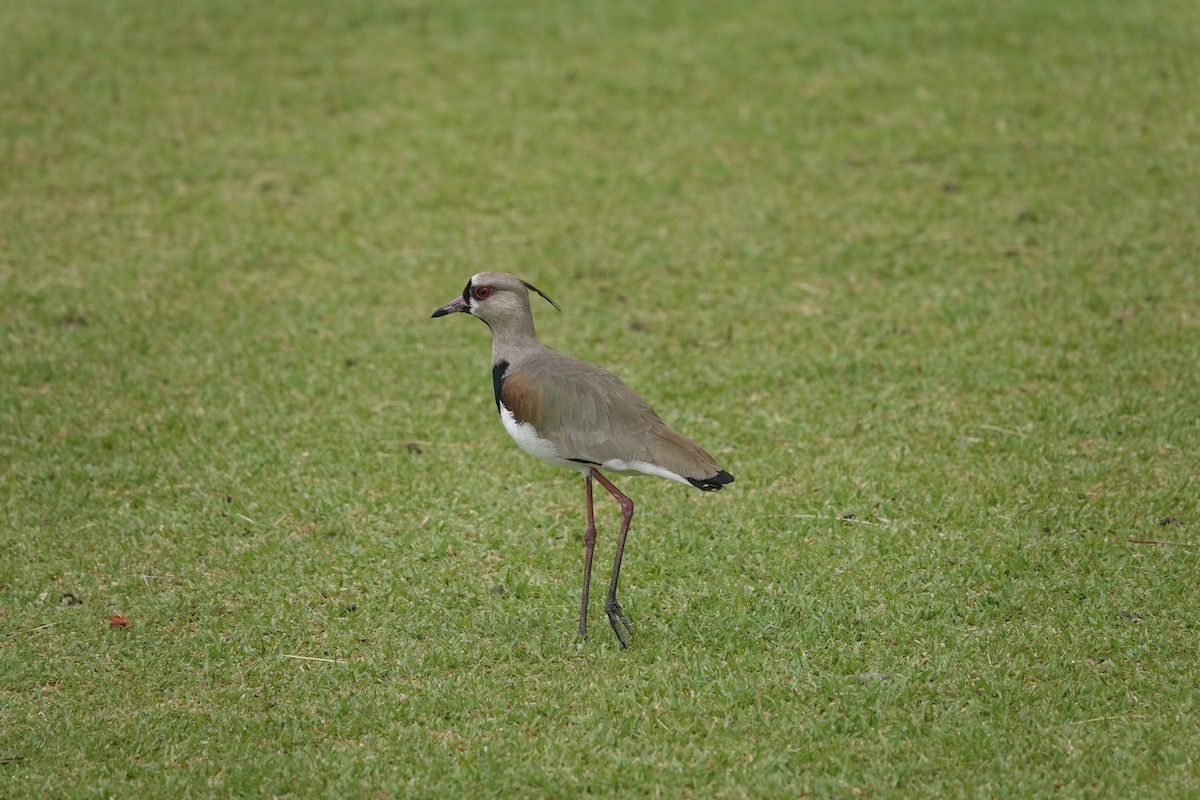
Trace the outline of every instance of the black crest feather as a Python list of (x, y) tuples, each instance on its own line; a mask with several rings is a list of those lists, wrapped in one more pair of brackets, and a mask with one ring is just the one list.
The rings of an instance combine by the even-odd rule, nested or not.
[(538, 288), (527, 282), (522, 280), (523, 285), (528, 289), (536, 293), (541, 296), (557, 310), (561, 313), (562, 311), (556, 302)]

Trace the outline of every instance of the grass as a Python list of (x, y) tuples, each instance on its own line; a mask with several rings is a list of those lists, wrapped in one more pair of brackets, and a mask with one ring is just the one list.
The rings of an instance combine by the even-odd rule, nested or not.
[[(288, 2), (14, 2), (0, 17), (0, 794), (6, 797), (393, 796), (738, 796), (1182, 797), (1200, 794), (1200, 631), (1195, 580), (1200, 548), (1200, 222), (1195, 3), (784, 2), (655, 4)], [(620, 483), (639, 504), (623, 573), (623, 603), (638, 632), (622, 653), (595, 603), (588, 643), (573, 641), (584, 523), (581, 481), (521, 455), (494, 419), (486, 329), (466, 318), (427, 319), (481, 268), (511, 270), (548, 291), (566, 310), (536, 309), (546, 343), (614, 369), (739, 479), (718, 497), (647, 479)], [(601, 503), (599, 563), (607, 565), (619, 515)]]

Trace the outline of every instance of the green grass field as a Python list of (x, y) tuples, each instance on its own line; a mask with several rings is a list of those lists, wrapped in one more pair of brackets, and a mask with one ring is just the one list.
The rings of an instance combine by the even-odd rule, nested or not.
[[(103, 2), (12, 0), (0, 14), (0, 793), (4, 798), (373, 797), (1200, 797), (1200, 67), (1200, 6), (1192, 2), (695, 2)], [(591, 640), (575, 642), (584, 521), (582, 481), (520, 454), (495, 417), (487, 329), (472, 319), (428, 317), (480, 269), (509, 270), (538, 285), (564, 307), (534, 306), (544, 343), (611, 368), (738, 477), (720, 496), (650, 479), (617, 481), (638, 504), (622, 577), (622, 601), (637, 631), (631, 650), (621, 652), (594, 595)], [(619, 513), (601, 491), (595, 594), (602, 599)]]

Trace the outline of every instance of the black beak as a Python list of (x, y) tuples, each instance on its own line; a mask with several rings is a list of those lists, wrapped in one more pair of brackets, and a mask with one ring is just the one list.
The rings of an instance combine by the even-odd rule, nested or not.
[(470, 312), (470, 307), (465, 299), (460, 296), (433, 312), (430, 318), (436, 318), (457, 312)]

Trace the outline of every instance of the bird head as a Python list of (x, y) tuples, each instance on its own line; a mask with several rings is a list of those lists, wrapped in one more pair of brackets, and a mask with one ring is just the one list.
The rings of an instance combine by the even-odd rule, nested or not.
[(544, 293), (531, 284), (507, 273), (493, 272), (484, 272), (475, 275), (468, 281), (461, 295), (435, 311), (431, 316), (435, 318), (458, 312), (473, 314), (491, 326), (508, 318), (530, 318), (529, 291), (536, 292), (561, 312), (558, 305)]

